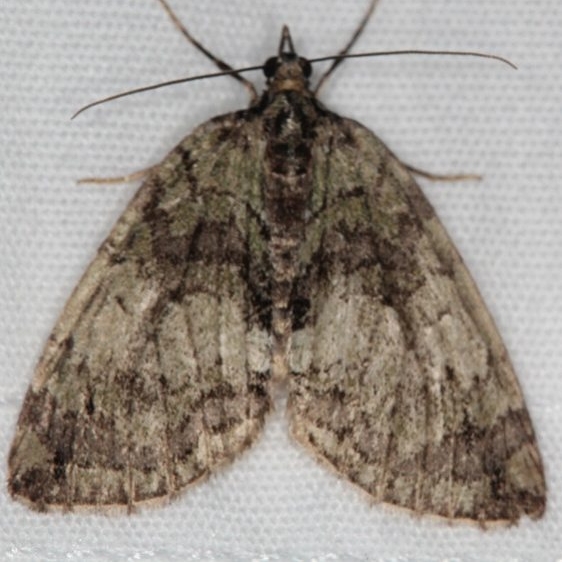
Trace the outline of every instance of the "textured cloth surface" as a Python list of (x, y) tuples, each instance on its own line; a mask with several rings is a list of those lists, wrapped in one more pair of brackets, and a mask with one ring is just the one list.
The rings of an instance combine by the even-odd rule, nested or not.
[[(562, 4), (557, 0), (423, 0), (383, 0), (356, 50), (419, 48), (481, 50), (507, 56), (519, 66), (518, 72), (493, 61), (447, 58), (407, 57), (348, 61), (329, 81), (319, 96), (328, 107), (373, 129), (404, 161), (435, 173), (482, 172), (483, 182), (437, 183), (420, 180), (477, 281), (509, 349), (530, 409), (545, 463), (549, 492), (546, 516), (539, 522), (523, 521), (515, 528), (484, 532), (371, 506), (365, 497), (319, 465), (288, 438), (282, 402), (269, 420), (262, 439), (239, 460), (167, 507), (128, 517), (35, 514), (10, 500), (3, 484), (0, 488), (0, 558), (18, 560), (237, 560), (264, 559), (468, 561), (556, 560), (561, 558), (562, 372), (562, 196), (561, 101)], [(0, 10), (0, 307), (0, 464), (4, 481), (6, 457), (23, 396), (42, 346), (74, 285), (137, 185), (75, 185), (77, 177), (122, 175), (155, 164), (202, 120), (247, 105), (246, 92), (231, 78), (203, 81), (127, 98), (96, 108), (71, 122), (68, 117), (86, 102), (134, 87), (215, 69), (179, 35), (155, 0), (26, 0), (3, 0)], [(169, 0), (184, 22), (212, 51), (236, 66), (257, 65), (276, 52), (281, 24), (288, 23), (300, 55), (311, 57), (335, 53), (346, 42), (368, 1), (309, 0), (219, 1)], [(258, 72), (249, 76), (261, 88), (263, 81)]]

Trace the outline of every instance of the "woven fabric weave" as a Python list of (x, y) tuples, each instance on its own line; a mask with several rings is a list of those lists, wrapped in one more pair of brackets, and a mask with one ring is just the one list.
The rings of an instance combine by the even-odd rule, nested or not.
[[(420, 48), (478, 50), (506, 56), (519, 66), (518, 72), (493, 61), (452, 58), (408, 57), (347, 61), (327, 83), (319, 96), (332, 110), (358, 120), (376, 132), (403, 161), (435, 173), (483, 173), (482, 182), (436, 183), (420, 180), (477, 281), (511, 353), (532, 416), (545, 462), (549, 492), (546, 516), (539, 522), (522, 521), (517, 528), (489, 532), (417, 518), (377, 506), (318, 464), (288, 438), (281, 400), (257, 445), (236, 462), (167, 507), (121, 518), (86, 515), (38, 515), (11, 501), (3, 485), (0, 492), (0, 558), (16, 560), (256, 560), (372, 560), (461, 561), (554, 560), (562, 556), (561, 521), (562, 407), (562, 357), (560, 350), (562, 320), (562, 127), (561, 99), (562, 5), (556, 0), (458, 0), (383, 0), (356, 50)], [(85, 103), (126, 89), (213, 70), (212, 66), (182, 38), (155, 0), (53, 0), (3, 1), (0, 29), (0, 257), (0, 365), (0, 465), (4, 467), (18, 412), (40, 350), (68, 295), (138, 185), (76, 185), (75, 180), (85, 176), (117, 176), (153, 165), (202, 120), (248, 105), (245, 90), (229, 78), (198, 82), (124, 99), (93, 109), (71, 122), (68, 117)], [(300, 55), (311, 57), (336, 53), (347, 40), (368, 3), (325, 0), (205, 1), (169, 0), (181, 19), (211, 50), (237, 67), (260, 63), (276, 52), (281, 24), (288, 23)], [(261, 88), (264, 80), (258, 73), (249, 76)]]

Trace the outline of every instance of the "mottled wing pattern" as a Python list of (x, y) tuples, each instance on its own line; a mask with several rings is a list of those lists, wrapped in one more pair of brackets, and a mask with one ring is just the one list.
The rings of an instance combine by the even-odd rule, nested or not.
[(319, 123), (312, 156), (314, 189), (306, 238), (301, 257), (302, 269), (298, 297), (310, 301), (309, 317), (293, 335), (289, 411), (293, 436), (376, 500), (423, 513), (431, 513), (449, 518), (485, 521), (515, 521), (524, 513), (538, 518), (545, 509), (545, 486), (543, 470), (530, 420), (504, 345), (463, 262), (418, 186), (408, 172), (370, 131), (351, 121), (330, 114)]
[(270, 405), (267, 373), (269, 369), (268, 336), (260, 327), (260, 316), (267, 315), (267, 302), (253, 303), (264, 287), (255, 270), (266, 271), (260, 256), (265, 256), (258, 216), (251, 208), (260, 189), (260, 146), (245, 143), (257, 125), (241, 113), (213, 119), (184, 140), (146, 181), (110, 234), (73, 294), (45, 348), (23, 406), (9, 459), (9, 489), (12, 495), (40, 510), (93, 506), (98, 509), (125, 508), (129, 511), (142, 502), (165, 500), (241, 452), (256, 438)]

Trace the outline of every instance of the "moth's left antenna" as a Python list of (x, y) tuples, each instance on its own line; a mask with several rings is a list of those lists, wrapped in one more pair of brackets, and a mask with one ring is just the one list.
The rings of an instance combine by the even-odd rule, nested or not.
[(363, 32), (372, 15), (379, 0), (372, 0), (367, 11), (364, 15), (352, 36), (348, 42), (340, 52), (335, 56), (331, 65), (327, 70), (320, 78), (313, 92), (317, 94), (321, 87), (327, 79), (343, 61), (343, 57), (348, 54)]

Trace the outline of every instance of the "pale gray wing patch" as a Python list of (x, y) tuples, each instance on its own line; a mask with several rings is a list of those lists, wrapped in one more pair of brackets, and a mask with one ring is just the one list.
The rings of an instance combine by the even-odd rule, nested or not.
[(293, 435), (346, 477), (377, 499), (419, 512), (479, 521), (515, 521), (524, 513), (537, 518), (545, 509), (545, 488), (543, 470), (529, 417), (505, 348), (473, 282), (449, 238), (411, 176), (367, 129), (344, 119), (337, 133), (319, 134), (319, 145), (330, 149), (319, 150), (314, 161), (318, 205), (311, 221), (308, 252), (318, 266), (310, 269), (310, 310), (307, 325), (293, 335), (292, 366), (289, 410)]
[[(256, 267), (248, 253), (249, 246), (261, 243), (248, 237), (252, 219), (239, 199), (252, 201), (257, 175), (243, 160), (249, 156), (231, 151), (240, 134), (246, 138), (251, 123), (227, 116), (204, 125), (179, 145), (140, 189), (75, 290), (45, 348), (23, 406), (9, 460), (9, 489), (13, 496), (40, 510), (86, 508), (132, 510), (137, 504), (165, 500), (233, 458), (255, 440), (270, 406), (268, 375), (268, 338), (249, 295), (250, 270)], [(259, 149), (248, 145), (247, 151)]]

